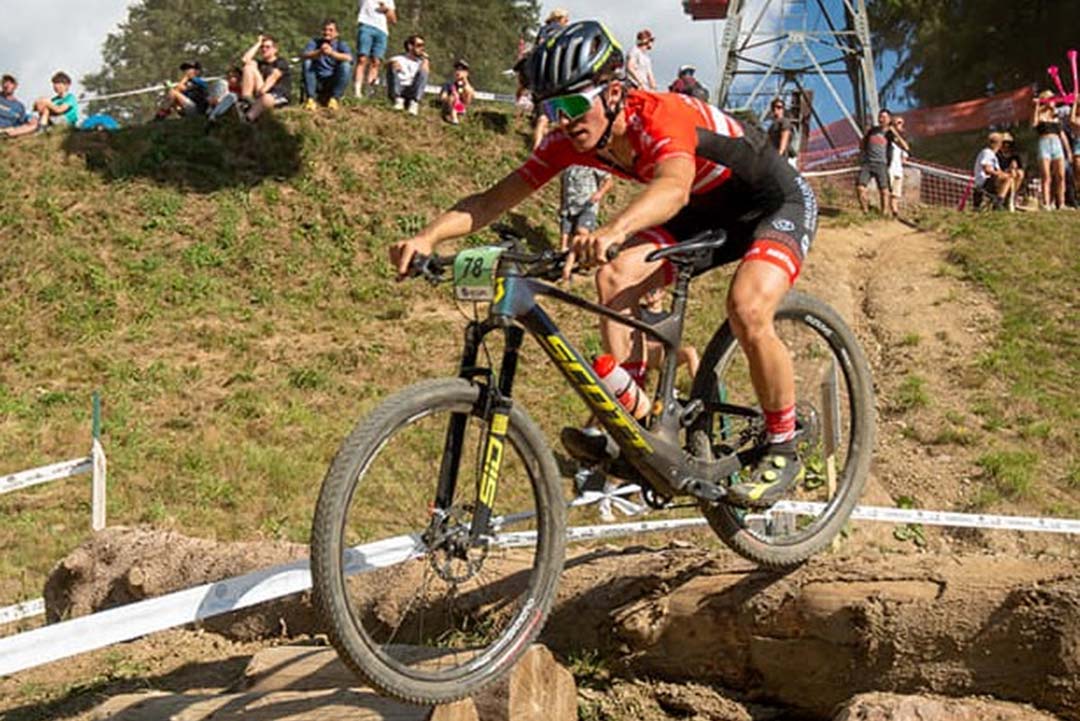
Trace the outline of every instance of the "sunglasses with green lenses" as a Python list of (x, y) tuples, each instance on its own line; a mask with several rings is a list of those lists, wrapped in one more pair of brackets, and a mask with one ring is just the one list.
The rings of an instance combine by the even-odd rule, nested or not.
[(588, 112), (596, 98), (606, 89), (606, 85), (600, 85), (579, 93), (558, 96), (542, 101), (541, 110), (550, 121), (557, 122), (563, 117), (571, 121), (578, 119)]

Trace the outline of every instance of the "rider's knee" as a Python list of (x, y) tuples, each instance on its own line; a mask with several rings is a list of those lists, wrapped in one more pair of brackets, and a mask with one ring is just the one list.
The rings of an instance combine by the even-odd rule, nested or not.
[(760, 294), (733, 287), (727, 299), (727, 313), (734, 332), (740, 340), (749, 340), (760, 334), (770, 332), (772, 319), (772, 314), (767, 302)]
[(626, 279), (615, 263), (607, 263), (599, 268), (595, 276), (595, 280), (599, 298), (601, 303), (607, 304), (621, 293), (627, 286)]

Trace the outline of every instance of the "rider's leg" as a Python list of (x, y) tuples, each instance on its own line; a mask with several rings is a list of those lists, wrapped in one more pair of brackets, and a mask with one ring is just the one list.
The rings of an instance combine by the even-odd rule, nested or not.
[[(637, 238), (626, 245), (614, 260), (602, 266), (596, 276), (599, 299), (602, 304), (627, 316), (632, 315), (642, 296), (654, 289), (663, 286), (670, 281), (663, 262), (646, 263), (644, 259), (655, 247), (653, 243)], [(643, 345), (630, 327), (602, 317), (600, 323), (601, 340), (605, 351), (612, 354), (619, 363), (640, 365), (644, 371)], [(636, 374), (635, 378), (640, 380), (642, 372)]]

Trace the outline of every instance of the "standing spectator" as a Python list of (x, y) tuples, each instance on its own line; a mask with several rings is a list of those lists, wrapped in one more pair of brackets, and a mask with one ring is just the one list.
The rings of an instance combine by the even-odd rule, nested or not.
[(904, 175), (904, 164), (910, 153), (910, 146), (903, 134), (904, 126), (904, 118), (897, 117), (892, 120), (890, 128), (885, 132), (889, 140), (891, 150), (888, 167), (890, 198), (890, 208), (893, 216), (899, 216), (899, 202), (902, 196)]
[(18, 85), (16, 79), (11, 74), (4, 74), (0, 83), (0, 137), (14, 137), (34, 132), (37, 127), (37, 121), (27, 113), (25, 105), (14, 96)]
[[(553, 37), (569, 24), (570, 20), (569, 12), (563, 8), (555, 8), (549, 15), (537, 35), (534, 47), (538, 47)], [(549, 119), (534, 107), (533, 140), (533, 147), (534, 151), (540, 145), (550, 128)], [(523, 67), (523, 58), (518, 63)], [(519, 71), (519, 85), (522, 79)]]
[[(1074, 182), (1080, 185), (1080, 94), (1078, 94), (1073, 103), (1069, 115), (1069, 125), (1072, 132), (1072, 163)], [(1080, 194), (1080, 189), (1077, 190), (1078, 194)]]
[(349, 46), (341, 40), (337, 22), (333, 19), (326, 19), (323, 23), (321, 36), (310, 40), (302, 52), (304, 85), (307, 98), (304, 104), (305, 110), (315, 110), (318, 104), (324, 104), (331, 110), (337, 110), (352, 76), (352, 52)]
[(689, 95), (707, 103), (709, 99), (709, 92), (695, 77), (696, 68), (692, 65), (684, 65), (679, 68), (677, 78), (669, 87), (669, 91)]
[(561, 196), (560, 219), (561, 250), (569, 249), (569, 239), (579, 231), (592, 232), (598, 227), (598, 216), (599, 204), (604, 196), (613, 188), (614, 184), (611, 174), (603, 170), (581, 165), (572, 165), (563, 172), (561, 178)]
[[(249, 122), (254, 122), (267, 110), (288, 104), (291, 90), (291, 69), (287, 60), (278, 56), (277, 44), (274, 38), (268, 35), (260, 35), (257, 41), (244, 55), (242, 59), (241, 103), (244, 107), (245, 117)], [(262, 59), (256, 61), (254, 56), (261, 51)]]
[(1062, 125), (1057, 116), (1052, 103), (1046, 102), (1054, 94), (1046, 89), (1035, 98), (1031, 124), (1038, 135), (1038, 153), (1041, 181), (1041, 205), (1043, 209), (1050, 209), (1052, 198), (1057, 208), (1065, 207), (1065, 165), (1067, 144), (1064, 137)]
[(355, 96), (362, 99), (364, 85), (373, 86), (377, 84), (380, 65), (385, 56), (389, 34), (389, 24), (397, 24), (395, 0), (359, 0), (358, 14), (357, 57), (354, 86)]
[(465, 58), (460, 58), (454, 62), (453, 76), (442, 88), (440, 94), (443, 119), (452, 124), (459, 124), (460, 117), (465, 113), (475, 96), (475, 90), (469, 81), (469, 66)]
[(207, 81), (201, 77), (203, 68), (198, 60), (182, 62), (179, 67), (182, 74), (178, 82), (168, 90), (164, 106), (156, 113), (156, 119), (164, 119), (174, 112), (184, 116), (202, 115), (206, 113), (209, 105), (209, 87)]
[(887, 169), (889, 157), (889, 141), (887, 133), (891, 122), (891, 115), (888, 110), (882, 109), (878, 116), (878, 124), (870, 127), (863, 136), (861, 144), (862, 155), (860, 172), (857, 182), (857, 190), (860, 206), (863, 212), (869, 212), (868, 187), (871, 177), (877, 183), (880, 196), (880, 211), (883, 215), (890, 209), (889, 192), (889, 183)]
[(404, 43), (405, 53), (394, 57), (389, 60), (386, 71), (388, 95), (395, 108), (399, 110), (406, 109), (407, 100), (407, 112), (412, 115), (418, 115), (419, 103), (426, 87), (430, 70), (429, 59), (425, 51), (425, 39), (419, 35), (411, 35)]
[(644, 29), (637, 33), (636, 40), (636, 46), (630, 50), (627, 56), (627, 71), (630, 77), (640, 88), (656, 92), (657, 87), (653, 73), (652, 64), (647, 52), (652, 49), (655, 39), (650, 30)]
[[(1001, 169), (997, 154), (1002, 145), (1003, 137), (1001, 133), (991, 132), (987, 138), (987, 146), (980, 151), (975, 161), (974, 174), (974, 186), (980, 194), (991, 201), (995, 210), (1005, 209), (1006, 198), (1012, 190), (1013, 176), (1009, 173)], [(978, 206), (982, 198), (977, 195), (976, 206)]]
[(1025, 175), (1023, 159), (1016, 150), (1013, 136), (1008, 132), (1003, 132), (1002, 137), (1002, 147), (997, 153), (999, 167), (1012, 177), (1012, 189), (1007, 200), (1009, 211), (1015, 211), (1017, 196), (1023, 192)]
[(787, 117), (784, 100), (778, 97), (773, 100), (770, 108), (771, 112), (771, 121), (767, 132), (770, 143), (781, 157), (787, 159), (790, 164), (795, 167), (797, 157), (794, 144), (794, 123)]

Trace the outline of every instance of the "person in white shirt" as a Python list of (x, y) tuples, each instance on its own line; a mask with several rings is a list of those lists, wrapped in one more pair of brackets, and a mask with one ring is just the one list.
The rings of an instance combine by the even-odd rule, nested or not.
[(412, 35), (404, 42), (405, 54), (395, 56), (389, 60), (386, 74), (388, 95), (396, 110), (406, 110), (413, 115), (418, 114), (420, 100), (426, 87), (430, 70), (429, 58), (425, 51), (425, 41), (421, 35)]
[(637, 33), (636, 40), (638, 44), (627, 53), (627, 71), (632, 80), (642, 89), (656, 91), (657, 87), (650, 59), (646, 53), (653, 47), (655, 39), (650, 30), (644, 29)]
[(894, 117), (889, 130), (886, 134), (891, 144), (891, 153), (888, 168), (888, 172), (890, 187), (890, 207), (893, 216), (899, 216), (899, 204), (902, 193), (904, 174), (904, 164), (910, 153), (910, 147), (904, 135), (905, 122), (903, 117)]
[(358, 15), (357, 54), (354, 82), (354, 90), (357, 97), (363, 97), (362, 93), (364, 84), (373, 85), (377, 82), (379, 68), (386, 51), (389, 34), (388, 25), (397, 23), (395, 0), (359, 0)]
[(1003, 209), (1005, 205), (1005, 199), (1012, 190), (1013, 176), (1009, 173), (1001, 170), (997, 155), (997, 151), (1001, 148), (1003, 137), (1001, 133), (992, 132), (988, 135), (987, 144), (979, 153), (976, 159), (974, 171), (974, 186), (991, 200), (994, 209)]

